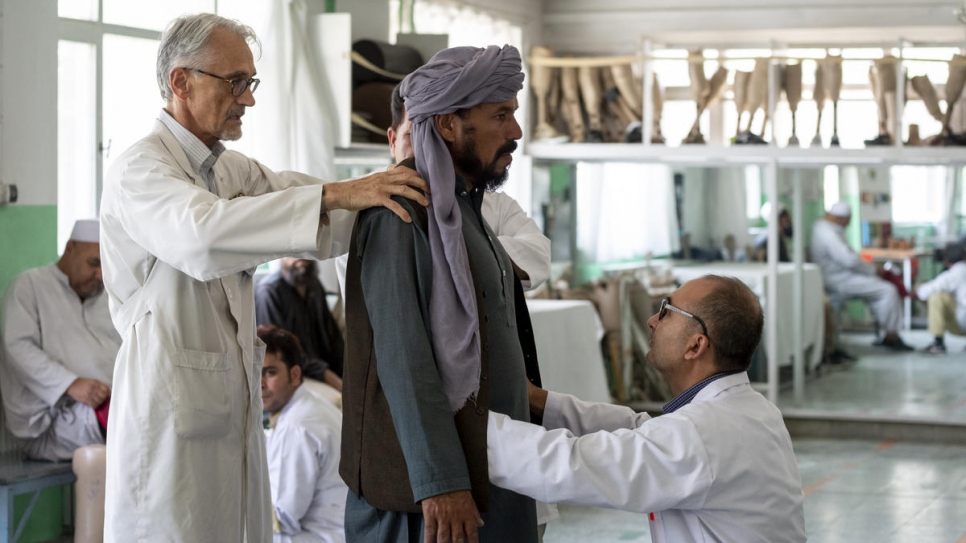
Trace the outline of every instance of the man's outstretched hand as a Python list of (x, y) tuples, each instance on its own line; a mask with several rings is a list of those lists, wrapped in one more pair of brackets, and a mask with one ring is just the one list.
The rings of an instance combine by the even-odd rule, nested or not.
[(425, 206), (429, 206), (429, 200), (423, 193), (429, 194), (428, 184), (413, 170), (408, 168), (394, 168), (387, 171), (380, 171), (355, 180), (326, 184), (323, 199), (324, 207), (329, 210), (342, 209), (353, 211), (378, 206), (387, 207), (406, 222), (412, 222), (409, 214), (401, 205), (391, 199), (392, 196), (398, 195), (415, 201)]
[(483, 526), (483, 522), (474, 502), (470, 491), (464, 490), (439, 495), (423, 499), (421, 503), (423, 512), (425, 530), (424, 535), (424, 543), (478, 543), (478, 528)]

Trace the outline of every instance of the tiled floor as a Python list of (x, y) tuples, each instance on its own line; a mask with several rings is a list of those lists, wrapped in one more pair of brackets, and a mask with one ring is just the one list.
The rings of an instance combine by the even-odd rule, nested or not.
[[(966, 338), (946, 337), (948, 353), (944, 355), (929, 355), (919, 352), (898, 353), (879, 347), (872, 347), (873, 334), (842, 334), (842, 340), (847, 350), (860, 358), (857, 362), (823, 371), (818, 377), (807, 381), (803, 399), (796, 402), (790, 389), (781, 391), (778, 404), (783, 410), (800, 409), (866, 416), (902, 419), (931, 419), (966, 423)], [(919, 349), (929, 344), (932, 339), (925, 330), (902, 332), (903, 340)]]
[[(844, 440), (803, 438), (793, 440), (804, 488), (806, 532), (811, 543), (966, 543), (966, 446), (907, 442)], [(860, 358), (856, 363), (823, 371), (815, 378), (809, 378), (802, 401), (795, 401), (791, 390), (783, 391), (778, 402), (782, 409), (813, 413), (827, 412), (842, 416), (871, 417), (901, 420), (938, 420), (966, 424), (966, 338), (947, 338), (948, 355), (931, 356), (916, 352), (898, 353), (871, 346), (872, 334), (846, 334), (841, 338), (848, 350)], [(643, 515), (594, 508), (560, 505), (561, 518), (548, 526), (545, 543), (650, 541), (647, 522)], [(920, 350), (932, 340), (926, 331), (902, 332), (905, 341)]]
[[(808, 540), (814, 543), (966, 543), (966, 446), (864, 441), (805, 439), (794, 442), (805, 494), (805, 518)], [(650, 540), (646, 518), (642, 515), (594, 508), (560, 505), (561, 518), (548, 526), (544, 543), (601, 543)]]

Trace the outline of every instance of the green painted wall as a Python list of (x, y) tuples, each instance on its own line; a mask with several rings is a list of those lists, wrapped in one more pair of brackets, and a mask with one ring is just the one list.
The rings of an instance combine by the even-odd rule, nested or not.
[[(64, 487), (53, 487), (41, 491), (40, 495), (17, 543), (33, 543), (48, 542), (59, 538), (63, 533), (63, 509)], [(32, 498), (32, 494), (17, 496), (14, 500), (14, 522), (19, 523)]]
[[(4, 291), (12, 279), (23, 270), (48, 264), (58, 258), (56, 245), (57, 235), (57, 206), (19, 206), (15, 204), (0, 207), (0, 292)], [(63, 525), (63, 488), (57, 487), (42, 492), (19, 541), (25, 543), (48, 541), (61, 536)], [(31, 499), (31, 495), (22, 495), (14, 499), (14, 520), (19, 522)]]
[(5, 290), (10, 281), (18, 274), (27, 269), (48, 264), (56, 260), (58, 256), (56, 244), (57, 236), (57, 213), (56, 206), (29, 206), (7, 205), (0, 208), (0, 291)]

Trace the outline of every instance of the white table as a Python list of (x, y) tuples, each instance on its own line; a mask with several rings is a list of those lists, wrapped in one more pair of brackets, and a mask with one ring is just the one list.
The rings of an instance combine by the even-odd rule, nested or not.
[[(816, 264), (806, 263), (803, 266), (803, 348), (807, 349), (811, 346), (811, 355), (807, 362), (810, 368), (816, 367), (821, 361), (824, 342), (824, 314), (823, 299), (824, 289), (820, 271)], [(682, 283), (709, 274), (732, 276), (744, 282), (761, 300), (764, 308), (767, 291), (768, 270), (766, 263), (740, 263), (720, 262), (698, 263), (676, 263), (673, 271), (674, 277)], [(777, 319), (777, 350), (779, 366), (791, 365), (794, 354), (794, 263), (778, 263), (778, 286), (777, 315), (765, 317)]]
[(532, 323), (543, 385), (545, 389), (571, 394), (583, 400), (597, 402), (611, 402), (600, 345), (600, 341), (603, 336), (603, 328), (595, 308), (588, 300), (527, 300)]

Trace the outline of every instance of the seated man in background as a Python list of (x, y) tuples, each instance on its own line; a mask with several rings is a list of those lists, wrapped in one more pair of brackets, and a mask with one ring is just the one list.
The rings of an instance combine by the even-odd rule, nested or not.
[(858, 298), (868, 302), (877, 321), (886, 331), (886, 335), (873, 344), (899, 351), (909, 351), (913, 348), (904, 343), (897, 332), (902, 322), (902, 305), (898, 291), (892, 283), (877, 276), (876, 268), (861, 258), (849, 245), (845, 239), (844, 230), (851, 221), (851, 209), (848, 203), (841, 201), (834, 204), (822, 219), (817, 220), (812, 227), (811, 238), (811, 260), (820, 267), (825, 288), (831, 294), (838, 294), (844, 299)]
[[(790, 214), (785, 206), (779, 204), (778, 209), (779, 255), (778, 262), (791, 262), (791, 256), (788, 250), (786, 240), (791, 238), (793, 234), (792, 222)], [(767, 262), (768, 234), (767, 228), (766, 231), (757, 236), (753, 244), (754, 249), (762, 251)], [(770, 219), (771, 207), (771, 203), (767, 202), (761, 207), (760, 214), (761, 218), (767, 223)]]
[(924, 352), (932, 354), (945, 354), (944, 333), (948, 332), (960, 336), (966, 335), (966, 262), (963, 262), (964, 251), (963, 246), (957, 243), (946, 244), (944, 252), (944, 263), (947, 269), (931, 281), (918, 286), (913, 294), (917, 298), (928, 302), (928, 331), (935, 337), (934, 342), (925, 348)]
[(338, 473), (340, 456), (342, 419), (341, 412), (330, 403), (312, 394), (302, 384), (301, 364), (306, 360), (295, 336), (274, 326), (259, 326), (257, 336), (266, 343), (266, 353), (262, 370), (261, 391), (265, 412), (269, 414), (269, 427), (266, 431), (266, 445), (272, 502), (274, 543), (307, 542), (345, 543), (344, 514), (347, 488)]
[(273, 325), (290, 332), (297, 337), (306, 355), (303, 375), (324, 382), (338, 390), (342, 388), (341, 380), (343, 364), (344, 340), (328, 306), (325, 290), (318, 277), (316, 260), (289, 258), (280, 259), (281, 267), (258, 284), (255, 290), (256, 325)]
[(660, 311), (648, 320), (652, 344), (646, 362), (666, 377), (674, 396), (656, 419), (621, 405), (582, 402), (576, 398), (527, 385), (531, 411), (543, 415), (543, 428), (490, 411), (487, 436), (489, 476), (493, 484), (537, 499), (612, 508), (648, 514), (652, 541), (721, 541), (751, 543), (805, 543), (803, 493), (792, 442), (779, 410), (750, 385), (747, 370), (761, 338), (764, 319), (759, 300), (747, 286), (735, 278), (708, 275), (688, 282), (662, 301)]
[[(831, 364), (838, 364), (848, 361), (853, 361), (857, 359), (842, 348), (838, 341), (837, 316), (829, 298), (827, 294), (823, 293), (823, 306), (825, 327), (823, 353), (823, 360)], [(792, 258), (788, 248), (788, 242), (793, 235), (792, 219), (789, 212), (785, 206), (779, 204), (778, 211), (779, 251), (779, 262), (791, 262)], [(767, 262), (768, 230), (759, 235), (754, 242), (754, 249), (761, 251)], [(760, 213), (761, 218), (767, 222), (770, 220), (771, 204), (767, 202), (762, 206)]]
[(0, 366), (0, 382), (8, 430), (20, 440), (29, 458), (55, 461), (70, 460), (76, 448), (92, 444), (103, 444), (114, 363), (122, 341), (112, 322), (102, 281), (99, 246), (99, 224), (97, 220), (81, 220), (76, 222), (61, 258), (56, 263), (23, 272), (14, 279), (6, 290), (2, 306), (3, 362)]

